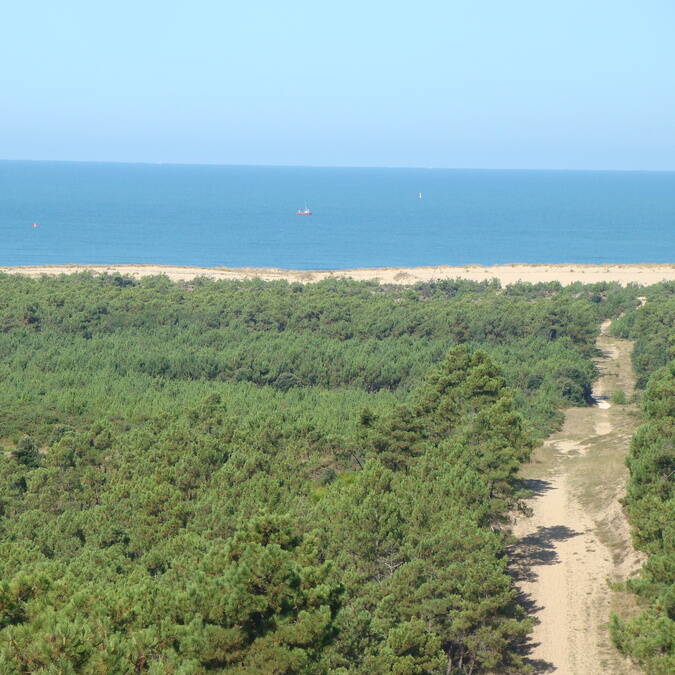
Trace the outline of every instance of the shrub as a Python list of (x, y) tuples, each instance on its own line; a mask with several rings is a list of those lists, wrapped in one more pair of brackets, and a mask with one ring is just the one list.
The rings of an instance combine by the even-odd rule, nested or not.
[(615, 404), (623, 405), (627, 403), (627, 398), (625, 392), (620, 389), (612, 392), (610, 396), (610, 401)]

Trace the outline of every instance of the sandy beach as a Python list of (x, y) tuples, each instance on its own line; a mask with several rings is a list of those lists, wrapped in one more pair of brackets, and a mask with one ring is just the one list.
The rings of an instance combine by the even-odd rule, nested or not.
[(675, 281), (675, 264), (615, 264), (599, 265), (577, 264), (517, 264), (486, 266), (475, 265), (463, 266), (433, 266), (398, 268), (392, 267), (337, 270), (288, 270), (277, 268), (236, 268), (216, 267), (208, 268), (181, 266), (131, 264), (113, 265), (60, 265), (0, 267), (0, 272), (35, 277), (47, 275), (71, 274), (86, 271), (96, 274), (121, 274), (136, 278), (163, 274), (175, 281), (186, 281), (199, 277), (207, 277), (213, 279), (242, 279), (283, 280), (306, 283), (316, 282), (328, 278), (348, 278), (406, 285), (429, 281), (460, 278), (475, 281), (498, 279), (503, 286), (521, 281), (534, 283), (557, 281), (564, 285), (575, 283), (617, 282), (623, 285), (630, 283), (648, 285), (666, 280)]

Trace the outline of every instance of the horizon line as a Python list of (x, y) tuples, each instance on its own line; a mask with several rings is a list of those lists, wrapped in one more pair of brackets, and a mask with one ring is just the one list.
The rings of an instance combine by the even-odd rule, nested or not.
[(601, 172), (624, 173), (675, 173), (675, 168), (667, 169), (649, 169), (641, 168), (637, 169), (615, 168), (554, 168), (530, 167), (524, 168), (502, 167), (443, 166), (403, 165), (360, 165), (338, 164), (276, 164), (201, 162), (190, 162), (151, 160), (105, 160), (10, 158), (0, 158), (0, 162), (43, 163), (80, 164), (108, 164), (158, 166), (220, 167), (227, 168), (292, 168), (301, 169), (305, 168), (328, 169), (380, 169), (397, 170), (460, 171), (502, 171), (525, 172), (539, 171), (562, 172)]

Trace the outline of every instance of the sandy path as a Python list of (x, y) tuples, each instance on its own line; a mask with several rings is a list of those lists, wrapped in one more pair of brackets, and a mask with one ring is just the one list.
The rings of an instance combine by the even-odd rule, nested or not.
[(461, 267), (439, 266), (400, 268), (368, 268), (345, 270), (287, 270), (275, 268), (234, 268), (216, 267), (210, 268), (152, 265), (112, 265), (60, 265), (46, 266), (0, 267), (0, 272), (37, 276), (79, 272), (87, 270), (96, 273), (119, 273), (136, 277), (165, 274), (175, 281), (186, 281), (201, 276), (217, 279), (254, 279), (275, 280), (282, 279), (304, 283), (319, 281), (326, 278), (349, 278), (407, 285), (427, 281), (460, 278), (476, 281), (482, 281), (497, 278), (504, 285), (525, 281), (534, 283), (557, 281), (564, 285), (576, 282), (592, 283), (605, 281), (625, 284), (633, 282), (644, 285), (653, 284), (663, 280), (675, 280), (675, 264), (592, 265), (572, 264), (549, 265), (537, 264), (517, 264), (490, 266), (470, 265)]
[[(632, 600), (628, 594), (610, 591), (606, 580), (621, 580), (637, 572), (642, 562), (630, 545), (629, 528), (618, 500), (624, 493), (627, 475), (624, 459), (637, 420), (632, 406), (613, 405), (601, 399), (593, 407), (568, 409), (563, 429), (549, 438), (535, 453), (532, 462), (523, 468), (522, 474), (535, 495), (529, 503), (533, 516), (520, 518), (514, 529), (518, 542), (513, 551), (513, 568), (525, 600), (538, 622), (533, 633), (529, 656), (537, 672), (622, 675), (639, 672), (612, 647), (608, 632), (608, 621), (611, 610), (621, 610), (624, 614), (632, 609)], [(630, 396), (633, 390), (634, 378), (630, 362), (631, 343), (602, 335), (597, 341), (605, 356), (598, 362), (602, 374), (595, 385), (594, 396), (608, 395), (613, 390), (622, 389)], [(602, 327), (605, 334), (608, 323)]]

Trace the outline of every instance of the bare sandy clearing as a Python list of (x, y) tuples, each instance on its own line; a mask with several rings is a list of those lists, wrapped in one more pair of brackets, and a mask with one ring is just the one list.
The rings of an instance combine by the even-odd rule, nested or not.
[[(627, 477), (624, 459), (636, 421), (632, 407), (615, 405), (599, 399), (603, 406), (568, 409), (563, 429), (549, 438), (534, 454), (532, 462), (523, 469), (522, 476), (535, 494), (529, 505), (532, 509), (532, 517), (519, 519), (513, 531), (519, 540), (513, 551), (513, 569), (524, 597), (538, 623), (533, 633), (529, 657), (537, 672), (626, 675), (639, 672), (612, 647), (607, 623), (611, 609), (630, 607), (630, 596), (609, 590), (607, 580), (624, 580), (639, 570), (642, 560), (631, 547), (628, 523), (618, 500), (624, 493)], [(602, 375), (596, 383), (593, 394), (599, 398), (620, 387), (630, 396), (634, 380), (629, 358), (632, 346), (629, 342), (602, 335), (597, 342), (606, 356), (599, 362)]]
[(675, 280), (675, 264), (593, 265), (569, 264), (552, 265), (538, 264), (517, 264), (490, 266), (471, 265), (465, 266), (435, 266), (400, 268), (368, 268), (345, 270), (288, 270), (273, 268), (235, 268), (217, 267), (209, 268), (155, 265), (72, 265), (0, 267), (0, 272), (31, 276), (54, 275), (89, 271), (93, 273), (123, 274), (136, 277), (164, 274), (175, 281), (187, 281), (201, 276), (216, 279), (243, 279), (284, 280), (305, 283), (318, 281), (328, 278), (345, 278), (408, 285), (426, 281), (461, 278), (476, 281), (483, 281), (497, 278), (504, 285), (523, 281), (535, 283), (557, 281), (564, 285), (576, 282), (590, 283), (608, 281), (623, 284), (634, 283), (648, 285), (665, 280)]

